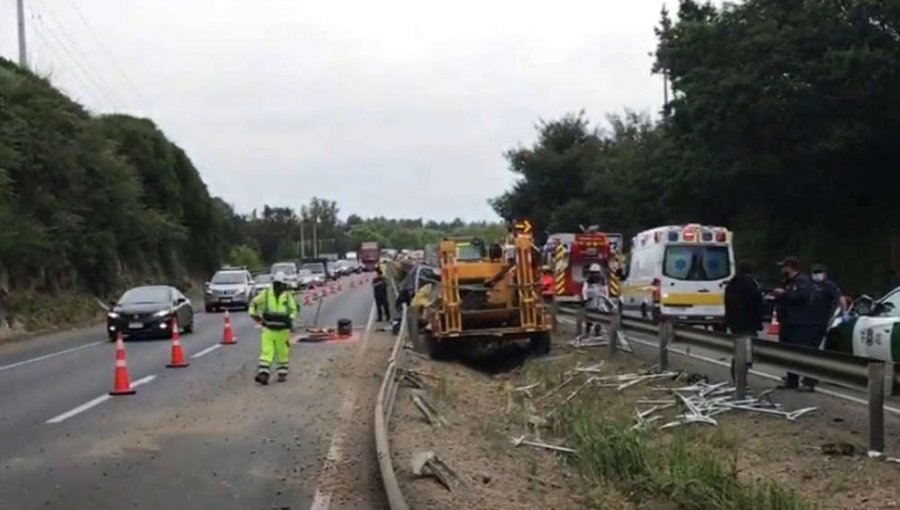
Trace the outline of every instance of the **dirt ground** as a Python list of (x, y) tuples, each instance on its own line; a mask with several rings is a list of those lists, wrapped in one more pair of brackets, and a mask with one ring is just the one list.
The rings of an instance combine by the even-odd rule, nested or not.
[[(522, 436), (564, 446), (566, 438), (558, 436), (551, 420), (547, 428), (530, 426), (528, 417), (558, 413), (568, 405), (596, 410), (598, 420), (634, 420), (637, 399), (665, 398), (666, 394), (655, 387), (686, 386), (685, 380), (644, 383), (623, 390), (591, 384), (564, 402), (591, 374), (579, 374), (562, 389), (551, 392), (572, 368), (591, 366), (603, 360), (602, 375), (630, 373), (651, 368), (647, 362), (623, 352), (608, 360), (605, 348), (574, 349), (565, 342), (572, 337), (559, 336), (549, 357), (533, 358), (510, 370), (498, 369), (498, 362), (436, 362), (408, 354), (409, 368), (418, 371), (427, 387), (421, 391), (403, 385), (398, 395), (391, 424), (391, 447), (401, 487), (412, 508), (446, 509), (471, 508), (514, 509), (562, 508), (659, 509), (678, 508), (671, 503), (641, 500), (637, 495), (620, 492), (612, 481), (586, 481), (565, 458), (569, 454), (513, 444), (511, 438)], [(743, 482), (763, 478), (776, 480), (799, 492), (809, 502), (821, 509), (879, 509), (900, 507), (900, 465), (866, 457), (863, 449), (865, 438), (824, 408), (791, 422), (779, 417), (747, 412), (732, 412), (717, 416), (718, 426), (694, 424), (685, 427), (693, 443), (719, 452)], [(410, 460), (416, 452), (431, 450), (457, 473), (461, 481), (450, 492), (431, 477), (416, 477), (411, 473)], [(417, 390), (450, 422), (445, 426), (431, 426), (410, 398)], [(857, 455), (825, 455), (821, 446), (840, 443), (856, 446)], [(797, 398), (775, 394), (775, 400), (790, 410), (798, 408)], [(663, 448), (670, 431), (653, 432), (658, 447)], [(662, 412), (670, 419), (679, 413), (673, 409)], [(534, 384), (528, 392), (512, 390)]]

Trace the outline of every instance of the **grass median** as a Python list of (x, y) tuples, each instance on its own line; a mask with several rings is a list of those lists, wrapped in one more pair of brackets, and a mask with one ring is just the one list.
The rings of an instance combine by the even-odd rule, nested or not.
[[(586, 482), (589, 506), (596, 508), (617, 508), (625, 500), (642, 508), (679, 508), (693, 510), (805, 510), (817, 507), (783, 482), (763, 476), (754, 476), (743, 470), (738, 461), (741, 441), (728, 426), (679, 428), (668, 430), (634, 428), (634, 401), (639, 398), (652, 398), (654, 394), (650, 387), (634, 387), (624, 393), (604, 388), (588, 388), (567, 402), (562, 402), (568, 391), (563, 391), (550, 402), (545, 400), (539, 405), (546, 410), (557, 408), (548, 425), (553, 436), (565, 439), (565, 445), (578, 451), (567, 457), (567, 463), (577, 471)], [(524, 369), (522, 384), (540, 383), (545, 388), (556, 388), (566, 379), (566, 367), (558, 363), (535, 363)], [(633, 371), (640, 367), (632, 359), (627, 359), (624, 367), (607, 366), (611, 373)]]

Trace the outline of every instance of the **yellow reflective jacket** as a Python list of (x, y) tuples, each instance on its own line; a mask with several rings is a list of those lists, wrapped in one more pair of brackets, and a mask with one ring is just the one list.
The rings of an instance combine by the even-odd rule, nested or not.
[(270, 288), (267, 288), (253, 299), (249, 308), (249, 313), (251, 316), (262, 317), (267, 313), (278, 314), (286, 314), (293, 322), (299, 312), (300, 308), (292, 293), (288, 290), (284, 290), (281, 295), (276, 297), (274, 290)]

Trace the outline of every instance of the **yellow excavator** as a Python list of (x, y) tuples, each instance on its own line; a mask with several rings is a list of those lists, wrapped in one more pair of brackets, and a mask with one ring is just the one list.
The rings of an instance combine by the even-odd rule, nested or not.
[(455, 348), (476, 342), (517, 340), (528, 339), (532, 352), (545, 355), (550, 349), (550, 318), (541, 299), (533, 239), (531, 234), (515, 230), (506, 237), (504, 244), (497, 243), (486, 245), (482, 239), (474, 237), (458, 237), (444, 238), (439, 247), (440, 282), (420, 314), (425, 325), (415, 340), (434, 358), (446, 357)]

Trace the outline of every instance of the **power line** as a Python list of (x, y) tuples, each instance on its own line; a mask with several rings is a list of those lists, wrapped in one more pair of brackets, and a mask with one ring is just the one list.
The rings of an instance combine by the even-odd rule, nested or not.
[(118, 63), (111, 51), (103, 43), (74, 0), (66, 0), (73, 8), (83, 23), (88, 29), (97, 44), (104, 52), (109, 60), (126, 82), (132, 89), (144, 102), (146, 106), (150, 107), (150, 102), (147, 98), (134, 83), (125, 71)]
[[(104, 91), (103, 88), (74, 56), (68, 48), (59, 38), (48, 25), (44, 23), (40, 15), (33, 14), (32, 18), (38, 21), (43, 27), (47, 29), (48, 33), (52, 37), (68, 56), (75, 65), (95, 88), (101, 97), (111, 106), (114, 111), (120, 110)], [(46, 40), (38, 30), (36, 25), (32, 25), (36, 32), (46, 43)]]
[[(48, 38), (38, 29), (36, 25), (32, 24), (32, 30), (44, 44), (48, 53), (54, 56), (59, 56), (54, 49), (54, 46)], [(91, 88), (89, 82), (87, 82), (88, 87), (85, 87), (85, 91), (90, 93), (83, 94), (86, 96), (90, 96), (94, 101), (99, 98), (102, 99), (102, 96), (97, 96), (96, 91)], [(78, 76), (78, 81), (84, 84), (85, 82), (82, 77)], [(35, 64), (33, 71), (37, 74), (38, 71)], [(51, 77), (52, 75), (52, 68), (51, 70)]]
[[(81, 58), (81, 62), (85, 65), (88, 71), (90, 71), (92, 80), (96, 81), (98, 85), (106, 95), (111, 96), (115, 95), (109, 92), (114, 89), (103, 78), (102, 73), (97, 72), (96, 68), (92, 66), (91, 62), (80, 49), (74, 38), (69, 34), (64, 25), (47, 6), (42, 0), (37, 0), (53, 22), (55, 23), (63, 37), (69, 44), (77, 56)], [(40, 12), (37, 12), (38, 19), (41, 23), (45, 23), (43, 17)], [(49, 24), (45, 24), (49, 30)]]

